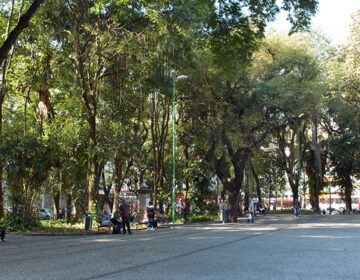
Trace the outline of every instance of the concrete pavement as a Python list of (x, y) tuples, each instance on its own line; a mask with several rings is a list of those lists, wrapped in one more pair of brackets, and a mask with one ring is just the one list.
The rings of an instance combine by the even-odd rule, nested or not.
[(360, 243), (360, 215), (334, 216), (305, 215), (296, 221), (292, 215), (266, 215), (255, 218), (255, 224), (247, 224), (246, 218), (241, 218), (237, 224), (204, 223), (178, 226), (175, 230), (169, 229), (162, 229), (155, 231), (138, 231), (133, 235), (48, 236), (29, 236), (9, 235), (6, 243), (0, 243), (0, 279), (158, 279), (303, 279), (360, 279), (359, 253)]

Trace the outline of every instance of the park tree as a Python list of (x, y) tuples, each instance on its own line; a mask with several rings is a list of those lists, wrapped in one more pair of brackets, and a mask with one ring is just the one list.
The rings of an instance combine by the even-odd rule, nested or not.
[[(141, 178), (150, 166), (153, 170), (155, 201), (158, 193), (164, 201), (171, 187), (169, 164), (170, 142), (167, 127), (170, 119), (171, 81), (169, 73), (172, 69), (191, 75), (191, 80), (178, 86), (182, 92), (192, 98), (191, 102), (184, 103), (184, 116), (177, 120), (177, 128), (184, 127), (177, 156), (183, 153), (185, 164), (180, 161), (176, 163), (181, 175), (180, 181), (196, 181), (201, 194), (206, 193), (204, 186), (209, 183), (201, 175), (212, 176), (209, 165), (215, 170), (230, 196), (232, 219), (236, 218), (238, 194), (241, 188), (243, 172), (253, 149), (257, 148), (269, 133), (269, 116), (264, 113), (260, 93), (248, 67), (251, 57), (264, 33), (266, 22), (272, 20), (281, 9), (288, 11), (293, 32), (308, 26), (310, 18), (316, 11), (317, 0), (298, 1), (284, 0), (281, 7), (271, 0), (260, 3), (232, 1), (188, 1), (183, 2), (167, 0), (157, 1), (45, 1), (34, 29), (23, 29), (18, 53), (14, 52), (11, 74), (5, 89), (14, 95), (6, 101), (7, 132), (12, 138), (37, 135), (37, 141), (57, 139), (61, 164), (44, 173), (51, 176), (46, 179), (59, 181), (60, 188), (53, 190), (56, 197), (60, 190), (74, 202), (79, 212), (85, 196), (90, 211), (98, 199), (99, 184), (107, 163), (114, 163), (115, 184), (118, 190), (126, 177), (137, 176), (125, 171), (135, 168)], [(2, 9), (1, 22), (10, 22), (14, 27), (17, 21)], [(21, 2), (15, 9), (21, 15), (23, 2), (25, 8), (43, 1)], [(147, 154), (159, 145), (163, 147), (155, 153)], [(82, 176), (86, 170), (86, 183), (75, 175)], [(164, 116), (162, 124), (156, 121), (160, 115)], [(114, 181), (110, 180), (104, 190), (108, 190)], [(0, 187), (0, 205), (4, 201)], [(45, 185), (47, 180), (42, 179), (40, 183)], [(162, 134), (155, 134), (162, 127)], [(208, 163), (201, 162), (205, 157)]]
[(353, 21), (348, 44), (335, 52), (333, 58), (328, 60), (327, 70), (328, 76), (327, 82), (329, 89), (327, 96), (327, 110), (324, 119), (324, 125), (328, 135), (330, 151), (330, 159), (340, 186), (345, 195), (346, 210), (352, 210), (351, 202), (351, 196), (354, 190), (354, 179), (358, 177), (360, 164), (359, 151), (359, 141), (358, 137), (359, 133), (359, 86), (360, 82), (358, 74), (360, 67), (358, 55), (359, 51), (357, 47), (360, 41), (360, 19), (359, 14), (354, 14)]
[(39, 139), (33, 136), (27, 136), (20, 140), (7, 141), (8, 144), (3, 146), (1, 150), (2, 160), (6, 162), (5, 170), (7, 174), (7, 180), (10, 190), (10, 200), (12, 201), (13, 209), (11, 216), (14, 223), (23, 224), (23, 228), (29, 228), (37, 224), (32, 209), (34, 199), (39, 195), (41, 185), (46, 179), (51, 168), (57, 166), (58, 162), (56, 155), (56, 146), (51, 139)]
[[(1, 9), (1, 12), (5, 11), (5, 13), (1, 13), (0, 17), (0, 21), (7, 24), (1, 24), (1, 26), (7, 27), (3, 30), (1, 30), (6, 37), (0, 38), (1, 47), (0, 48), (0, 120), (0, 147), (3, 143), (2, 138), (3, 106), (8, 89), (7, 88), (7, 71), (11, 68), (12, 59), (15, 49), (15, 45), (16, 41), (26, 27), (28, 26), (31, 19), (44, 0), (34, 0), (23, 15), (24, 4), (25, 6), (24, 0), (19, 1), (16, 9), (15, 0), (12, 0), (10, 10), (6, 11), (6, 9)], [(4, 162), (0, 162), (0, 217), (3, 217), (3, 203), (4, 199), (2, 182)], [(16, 12), (18, 12), (18, 16), (16, 18)]]
[[(192, 129), (202, 141), (207, 138), (208, 143), (203, 150), (203, 155), (211, 164), (229, 195), (230, 211), (230, 218), (235, 222), (237, 214), (239, 193), (242, 186), (245, 167), (252, 150), (259, 145), (268, 132), (266, 128), (268, 119), (262, 115), (263, 110), (254, 93), (254, 86), (246, 69), (247, 63), (257, 47), (257, 40), (263, 37), (266, 21), (273, 19), (279, 9), (274, 2), (266, 2), (259, 6), (254, 4), (248, 6), (250, 14), (246, 13), (241, 5), (234, 1), (222, 1), (209, 22), (209, 29), (207, 34), (212, 33), (210, 40), (205, 35), (197, 55), (197, 64), (191, 72), (194, 85), (191, 91), (195, 105), (192, 109), (195, 113), (193, 118), (196, 122)], [(316, 2), (307, 2), (304, 7), (305, 2), (296, 7), (304, 11), (303, 16), (308, 19), (316, 8)], [(290, 11), (293, 7), (290, 2), (285, 1), (283, 8)], [(304, 27), (309, 22), (302, 21), (300, 25)], [(200, 125), (204, 129), (199, 129)]]
[(283, 168), (286, 172), (287, 178), (292, 190), (294, 199), (299, 197), (299, 186), (301, 170), (309, 144), (309, 138), (308, 131), (311, 127), (312, 120), (316, 119), (316, 113), (320, 105), (321, 95), (317, 87), (319, 73), (319, 69), (315, 54), (309, 46), (311, 45), (307, 37), (300, 34), (288, 37), (285, 35), (277, 35), (269, 36), (265, 41), (260, 53), (255, 58), (255, 69), (259, 82), (258, 87), (267, 114), (271, 120), (272, 129), (272, 133), (277, 139), (277, 147), (282, 159)]

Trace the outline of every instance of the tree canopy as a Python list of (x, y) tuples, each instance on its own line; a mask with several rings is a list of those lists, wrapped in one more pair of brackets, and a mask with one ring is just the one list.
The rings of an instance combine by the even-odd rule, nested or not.
[[(176, 162), (178, 193), (185, 194), (188, 207), (192, 201), (201, 209), (203, 201), (219, 195), (214, 190), (216, 177), (223, 187), (222, 197), (229, 197), (231, 219), (236, 222), (241, 196), (252, 180), (256, 182), (259, 201), (265, 193), (284, 189), (285, 181), (289, 183), (294, 198), (300, 197), (300, 180), (302, 167), (306, 163), (314, 211), (318, 211), (318, 197), (324, 186), (324, 159), (329, 154), (333, 159), (332, 164), (347, 197), (347, 207), (351, 209), (351, 194), (359, 169), (359, 115), (358, 72), (359, 17), (355, 14), (350, 43), (342, 49), (332, 48), (320, 34), (301, 32), (309, 29), (312, 17), (316, 12), (318, 0), (285, 0), (280, 4), (276, 0), (256, 1), (170, 1), (117, 1), (109, 0), (93, 1), (83, 0), (37, 1), (15, 0), (0, 4), (0, 98), (0, 141), (1, 151), (0, 176), (14, 209), (31, 216), (30, 203), (46, 191), (52, 194), (57, 212), (60, 197), (66, 197), (68, 210), (75, 206), (77, 219), (84, 210), (91, 211), (105, 206), (115, 210), (124, 184), (135, 193), (143, 183), (152, 188), (154, 205), (163, 211), (169, 211), (172, 182), (172, 79), (169, 72), (173, 69), (190, 77), (176, 83)], [(292, 27), (289, 34), (265, 34), (265, 27), (282, 10), (286, 10)], [(3, 216), (4, 190), (0, 183), (0, 216)], [(253, 193), (245, 192), (246, 200)], [(327, 140), (332, 148), (328, 151)]]

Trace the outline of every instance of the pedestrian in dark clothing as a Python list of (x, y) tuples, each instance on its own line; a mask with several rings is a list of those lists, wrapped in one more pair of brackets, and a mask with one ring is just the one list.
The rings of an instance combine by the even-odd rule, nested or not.
[(300, 208), (301, 207), (299, 202), (297, 198), (294, 200), (294, 207), (295, 211), (294, 215), (295, 213), (295, 217), (297, 220), (299, 216), (299, 212)]
[(127, 201), (123, 200), (121, 205), (119, 209), (120, 209), (120, 213), (122, 218), (123, 234), (126, 234), (125, 224), (126, 226), (129, 234), (132, 234), (130, 227), (130, 214), (129, 205), (125, 202)]
[(113, 232), (114, 234), (121, 233), (121, 221), (120, 223), (121, 215), (120, 210), (121, 209), (117, 208), (114, 214), (114, 217), (110, 219), (110, 220), (109, 224), (113, 227)]
[(154, 226), (155, 213), (154, 206), (152, 202), (153, 201), (149, 201), (149, 205), (147, 207), (146, 212), (147, 210), (148, 224), (148, 230), (153, 230), (155, 229)]
[(4, 242), (5, 240), (6, 233), (6, 229), (4, 227), (0, 227), (0, 233), (1, 241)]

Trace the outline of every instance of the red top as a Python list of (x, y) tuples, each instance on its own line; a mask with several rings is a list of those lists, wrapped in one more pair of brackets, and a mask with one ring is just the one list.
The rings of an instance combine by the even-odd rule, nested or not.
[(125, 217), (129, 217), (130, 215), (129, 206), (125, 201), (122, 205), (121, 203), (120, 210), (121, 216)]

